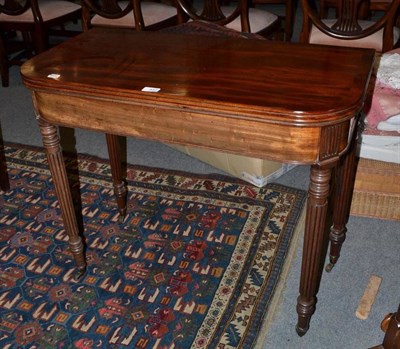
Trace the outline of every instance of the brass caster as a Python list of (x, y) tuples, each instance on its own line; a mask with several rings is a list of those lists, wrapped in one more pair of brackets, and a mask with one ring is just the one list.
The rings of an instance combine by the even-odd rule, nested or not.
[(333, 268), (335, 264), (331, 263), (328, 263), (325, 268), (326, 272), (330, 272)]

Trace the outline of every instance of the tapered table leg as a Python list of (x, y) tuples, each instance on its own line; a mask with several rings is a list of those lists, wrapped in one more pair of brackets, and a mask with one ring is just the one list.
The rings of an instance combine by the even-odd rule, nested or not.
[(112, 176), (115, 196), (116, 196), (117, 203), (120, 216), (119, 218), (119, 222), (123, 222), (126, 214), (127, 206), (127, 188), (122, 175), (122, 163), (120, 153), (120, 145), (118, 140), (118, 136), (110, 134), (106, 134), (106, 137)]
[(300, 284), (300, 294), (297, 301), (298, 322), (296, 328), (297, 333), (301, 336), (305, 334), (309, 327), (311, 317), (315, 310), (316, 296), (320, 281), (324, 249), (324, 240), (325, 228), (328, 206), (329, 191), (331, 174), (332, 170), (331, 166), (323, 167), (316, 165), (312, 165), (310, 175), (310, 182), (308, 196), (304, 240)]
[(343, 242), (345, 241), (347, 230), (346, 225), (349, 217), (356, 173), (357, 165), (357, 140), (355, 136), (349, 150), (341, 159), (335, 171), (335, 184), (334, 195), (335, 197), (333, 211), (333, 223), (330, 232), (330, 262), (326, 267), (326, 271), (331, 271), (331, 270), (338, 260)]
[(46, 149), (48, 162), (60, 207), (63, 221), (66, 230), (69, 237), (69, 246), (75, 260), (78, 270), (78, 279), (86, 271), (86, 263), (85, 259), (82, 239), (79, 234), (77, 221), (70, 189), (60, 144), (60, 138), (57, 131), (57, 127), (49, 124), (39, 118), (39, 125), (45, 149)]

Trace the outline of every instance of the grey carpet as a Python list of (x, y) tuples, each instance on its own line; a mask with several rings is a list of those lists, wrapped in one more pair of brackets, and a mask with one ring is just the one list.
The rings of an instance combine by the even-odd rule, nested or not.
[[(310, 331), (300, 339), (295, 332), (297, 317), (295, 309), (298, 291), (302, 245), (301, 237), (294, 256), (275, 315), (266, 337), (264, 348), (314, 349), (364, 349), (381, 343), (384, 335), (380, 328), (380, 323), (386, 314), (396, 310), (400, 301), (400, 223), (359, 217), (351, 217), (348, 226), (348, 235), (338, 264), (329, 274), (324, 272), (318, 297), (317, 309), (312, 319)], [(29, 91), (22, 85), (18, 67), (12, 67), (9, 88), (0, 88), (0, 134), (5, 141), (42, 146), (41, 139), (33, 112)], [(160, 143), (128, 139), (128, 162), (133, 163), (203, 173), (222, 172), (214, 168)], [(105, 136), (91, 132), (79, 130), (75, 132), (76, 151), (107, 158)], [(368, 320), (360, 320), (355, 317), (357, 305), (372, 274), (380, 276), (383, 280)], [(308, 184), (309, 167), (299, 166), (277, 180), (280, 184), (306, 189)]]

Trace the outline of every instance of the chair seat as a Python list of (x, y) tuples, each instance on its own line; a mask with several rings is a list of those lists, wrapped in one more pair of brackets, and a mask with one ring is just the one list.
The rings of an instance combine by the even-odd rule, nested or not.
[[(154, 24), (168, 19), (173, 17), (177, 15), (177, 11), (175, 7), (168, 5), (160, 3), (148, 2), (144, 1), (140, 3), (144, 20), (146, 26), (150, 26)], [(129, 28), (135, 28), (135, 21), (133, 11), (132, 12), (123, 17), (114, 19), (107, 18), (97, 15), (92, 18), (91, 23), (94, 26), (107, 26)], [(128, 2), (122, 1), (118, 3), (122, 8), (126, 8)]]
[[(254, 8), (249, 8), (249, 20), (250, 24), (251, 32), (256, 33), (268, 27), (278, 20), (278, 17), (274, 14), (260, 9)], [(233, 21), (227, 24), (226, 27), (237, 31), (241, 31), (241, 21), (240, 16)], [(233, 12), (235, 8), (234, 6), (221, 6), (221, 9), (224, 15), (227, 16)]]
[[(382, 29), (367, 37), (361, 39), (353, 40), (343, 40), (334, 38), (327, 35), (320, 31), (317, 27), (313, 26), (310, 35), (309, 42), (313, 44), (317, 44), (339, 46), (370, 48), (374, 49), (379, 52), (382, 52), (383, 33), (383, 29)], [(393, 46), (399, 41), (400, 35), (400, 28), (395, 27), (393, 30)], [(362, 28), (366, 28), (374, 24), (374, 22), (364, 20), (360, 20), (359, 23)], [(332, 27), (336, 21), (335, 19), (327, 19), (322, 21), (328, 26)]]
[[(81, 9), (80, 5), (69, 1), (57, 0), (40, 0), (39, 3), (40, 11), (44, 22), (46, 22), (65, 15), (72, 13)], [(13, 16), (7, 15), (3, 13), (0, 14), (0, 22), (10, 22), (33, 23), (34, 21), (33, 13), (31, 9), (30, 9), (24, 13), (18, 16)]]

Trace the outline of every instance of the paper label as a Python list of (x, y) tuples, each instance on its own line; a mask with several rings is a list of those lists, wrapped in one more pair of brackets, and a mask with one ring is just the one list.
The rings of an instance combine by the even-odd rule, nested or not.
[(47, 77), (51, 79), (58, 80), (60, 78), (60, 74), (58, 74), (52, 73), (54, 74), (49, 74)]
[(160, 88), (154, 87), (145, 87), (141, 90), (144, 92), (159, 92), (160, 90)]

